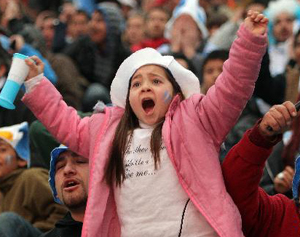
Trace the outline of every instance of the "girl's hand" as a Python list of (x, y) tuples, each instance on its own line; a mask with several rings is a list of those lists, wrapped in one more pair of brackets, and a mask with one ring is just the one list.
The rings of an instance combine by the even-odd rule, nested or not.
[(267, 30), (268, 20), (264, 15), (260, 13), (255, 11), (249, 10), (247, 14), (247, 16), (244, 21), (245, 27), (249, 30), (255, 35), (263, 35)]
[(43, 73), (44, 69), (44, 64), (41, 59), (40, 59), (36, 56), (32, 56), (24, 60), (29, 67), (29, 72), (27, 78), (24, 80), (26, 81), (42, 73)]
[(297, 116), (297, 112), (295, 106), (292, 102), (288, 101), (287, 101), (280, 105), (276, 105), (272, 106), (270, 110), (265, 114), (260, 124), (259, 125), (259, 130), (262, 135), (266, 138), (270, 140), (274, 140), (272, 138), (277, 135), (283, 133), (286, 128), (291, 125), (292, 120)]

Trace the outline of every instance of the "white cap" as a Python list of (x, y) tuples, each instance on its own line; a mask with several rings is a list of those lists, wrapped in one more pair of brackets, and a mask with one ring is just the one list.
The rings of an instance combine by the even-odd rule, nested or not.
[(126, 101), (129, 85), (130, 80), (136, 70), (145, 65), (150, 65), (152, 64), (161, 66), (169, 70), (172, 74), (176, 81), (180, 87), (185, 99), (196, 93), (200, 93), (200, 84), (199, 80), (194, 73), (189, 70), (185, 68), (176, 61), (173, 56), (162, 56), (159, 52), (152, 48), (144, 48), (132, 54), (126, 59), (123, 62), (120, 66), (113, 81), (112, 81), (110, 94), (113, 105), (125, 108)]

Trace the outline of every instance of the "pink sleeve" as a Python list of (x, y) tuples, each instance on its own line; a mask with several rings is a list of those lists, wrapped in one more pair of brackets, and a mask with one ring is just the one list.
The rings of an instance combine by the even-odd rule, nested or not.
[(50, 81), (44, 78), (39, 84), (35, 86), (31, 92), (25, 94), (22, 100), (33, 113), (35, 114), (36, 118), (42, 122), (50, 133), (61, 143), (67, 146), (73, 151), (85, 157), (89, 158), (89, 152), (90, 142), (89, 129), (90, 117), (86, 117), (82, 119), (78, 116), (77, 112), (74, 108), (70, 107), (63, 101), (62, 97)]
[(198, 110), (199, 117), (203, 125), (207, 132), (211, 136), (218, 146), (222, 143), (230, 130), (235, 124), (240, 114), (253, 93), (255, 85), (260, 69), (262, 57), (265, 53), (267, 45), (267, 39), (266, 35), (259, 36), (255, 36), (249, 31), (242, 24), (238, 32), (238, 37), (234, 42), (230, 50), (229, 59), (223, 64), (223, 71), (217, 79), (215, 84), (201, 100), (199, 97), (193, 97), (193, 102)]

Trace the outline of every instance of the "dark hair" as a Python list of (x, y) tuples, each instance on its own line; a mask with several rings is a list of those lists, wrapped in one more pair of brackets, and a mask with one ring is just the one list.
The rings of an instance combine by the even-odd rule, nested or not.
[[(254, 4), (260, 4), (266, 8), (267, 6), (268, 8), (269, 0), (255, 0), (251, 3)], [(251, 4), (250, 2), (249, 5)]]
[(43, 18), (43, 23), (45, 20), (52, 19), (57, 19), (58, 17), (56, 13), (56, 12), (51, 11), (47, 11), (44, 17)]
[[(124, 157), (127, 150), (130, 146), (131, 141), (134, 129), (139, 127), (139, 122), (130, 105), (129, 98), (131, 79), (128, 86), (128, 92), (126, 100), (125, 111), (116, 129), (110, 152), (109, 159), (106, 167), (105, 174), (105, 179), (108, 185), (112, 186), (115, 180), (117, 186), (121, 186), (122, 182), (125, 180)], [(162, 141), (162, 128), (164, 120), (157, 124), (152, 132), (151, 136), (150, 145), (151, 152), (154, 158), (155, 170), (160, 162), (160, 152)], [(180, 94), (183, 100), (183, 95), (180, 87), (169, 70), (165, 68), (168, 79), (172, 85), (174, 90), (174, 94)]]
[(226, 22), (227, 22), (228, 18), (225, 14), (221, 13), (216, 13), (209, 15), (209, 16), (207, 20), (206, 26), (209, 30), (210, 29), (214, 27), (220, 27), (222, 25)]
[(215, 50), (210, 52), (205, 58), (202, 65), (202, 69), (203, 69), (205, 65), (206, 65), (208, 61), (218, 59), (225, 61), (228, 59), (229, 55), (229, 54), (228, 50), (224, 50), (220, 49), (221, 50)]
[[(89, 20), (90, 20), (91, 17), (90, 16), (86, 11), (81, 9), (77, 9), (76, 12), (75, 16), (76, 15), (84, 15), (88, 21)], [(73, 16), (74, 18), (74, 15)]]
[(188, 69), (194, 73), (195, 75), (196, 73), (196, 71), (195, 67), (190, 59), (189, 59), (181, 52), (174, 52), (169, 55), (173, 56), (177, 61), (177, 59), (181, 59), (185, 61), (187, 64), (188, 65)]

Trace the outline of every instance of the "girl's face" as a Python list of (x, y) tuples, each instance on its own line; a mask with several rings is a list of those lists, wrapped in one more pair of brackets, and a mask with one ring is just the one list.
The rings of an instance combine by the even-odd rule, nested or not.
[(161, 121), (164, 117), (168, 109), (174, 95), (174, 91), (172, 85), (168, 79), (165, 69), (159, 66), (155, 65), (146, 65), (138, 69), (134, 74), (131, 81), (129, 93), (129, 102), (132, 109), (135, 114), (139, 120), (148, 125), (154, 125)]

